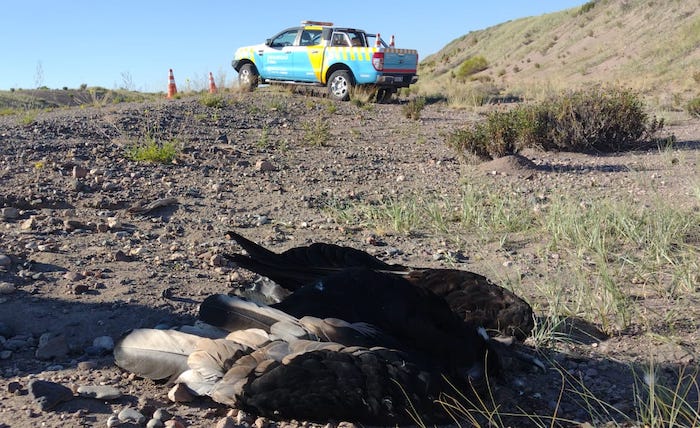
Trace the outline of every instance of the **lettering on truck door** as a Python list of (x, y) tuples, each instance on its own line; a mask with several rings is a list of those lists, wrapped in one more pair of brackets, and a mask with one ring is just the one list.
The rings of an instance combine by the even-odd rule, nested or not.
[(261, 74), (268, 77), (278, 79), (291, 79), (290, 72), (293, 68), (293, 53), (294, 44), (300, 29), (296, 28), (287, 30), (279, 34), (270, 40), (262, 51), (257, 52), (261, 60), (260, 63), (264, 70)]

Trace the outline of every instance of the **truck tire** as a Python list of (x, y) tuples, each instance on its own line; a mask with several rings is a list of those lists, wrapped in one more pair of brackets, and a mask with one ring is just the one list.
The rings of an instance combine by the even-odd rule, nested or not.
[(249, 63), (242, 65), (238, 72), (238, 77), (239, 85), (243, 90), (250, 91), (254, 89), (258, 86), (259, 74), (257, 70), (253, 64)]
[(332, 73), (327, 83), (329, 97), (334, 100), (341, 101), (346, 101), (350, 99), (350, 91), (352, 87), (352, 78), (348, 70), (337, 70)]

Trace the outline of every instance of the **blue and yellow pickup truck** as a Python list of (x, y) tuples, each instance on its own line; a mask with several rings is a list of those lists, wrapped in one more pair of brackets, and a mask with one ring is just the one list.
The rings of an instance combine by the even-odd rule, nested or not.
[(242, 88), (252, 90), (260, 83), (278, 82), (300, 85), (321, 85), (327, 87), (329, 97), (336, 100), (348, 100), (353, 85), (372, 85), (378, 89), (378, 100), (386, 100), (401, 87), (406, 87), (417, 81), (418, 52), (412, 49), (398, 49), (393, 46), (393, 36), (390, 45), (383, 41), (379, 34), (369, 34), (362, 30), (335, 26), (327, 22), (305, 21), (299, 26), (283, 30), (262, 44), (238, 48), (231, 65), (238, 73), (239, 83)]

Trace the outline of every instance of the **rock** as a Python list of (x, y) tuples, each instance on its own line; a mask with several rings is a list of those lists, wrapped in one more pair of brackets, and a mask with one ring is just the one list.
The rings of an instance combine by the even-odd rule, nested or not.
[(159, 419), (154, 418), (150, 419), (146, 425), (146, 428), (159, 428), (164, 427), (164, 423)]
[(263, 417), (258, 417), (255, 421), (253, 425), (256, 428), (267, 428), (269, 424), (267, 419)]
[(152, 417), (161, 421), (164, 421), (170, 419), (171, 417), (169, 413), (166, 409), (161, 408), (157, 408), (154, 412)]
[(97, 367), (97, 363), (94, 361), (82, 361), (77, 364), (77, 368), (80, 370), (89, 371), (89, 370), (93, 370)]
[(226, 417), (219, 420), (216, 425), (216, 428), (236, 428), (237, 426), (236, 421), (231, 417)]
[(121, 397), (122, 395), (120, 391), (116, 387), (103, 385), (85, 385), (78, 387), (77, 392), (81, 397), (92, 398), (104, 400), (113, 400)]
[(73, 397), (73, 392), (67, 387), (57, 383), (35, 379), (30, 382), (28, 387), (30, 396), (39, 406), (42, 411), (50, 410), (59, 404), (71, 400)]
[(9, 220), (13, 220), (17, 218), (19, 215), (19, 211), (17, 208), (11, 207), (4, 207), (0, 212), (3, 219)]
[(274, 165), (270, 162), (266, 160), (258, 160), (255, 165), (255, 169), (256, 171), (267, 172), (273, 171), (276, 169)]
[(174, 402), (189, 402), (193, 400), (193, 396), (192, 395), (184, 384), (177, 384), (172, 387), (169, 391), (167, 395), (170, 400)]
[(45, 333), (39, 337), (39, 343), (35, 354), (36, 358), (43, 360), (47, 360), (55, 358), (64, 358), (69, 352), (68, 346), (65, 340), (65, 336), (61, 334)]
[(8, 383), (7, 388), (7, 392), (11, 394), (15, 394), (21, 391), (22, 387), (22, 386), (18, 381), (13, 381)]
[(85, 277), (82, 273), (71, 271), (70, 271), (65, 274), (64, 275), (64, 279), (65, 279), (72, 282), (75, 281), (79, 281), (85, 278)]
[(121, 250), (119, 250), (115, 252), (114, 256), (114, 260), (120, 262), (130, 262), (134, 260), (132, 256), (128, 255)]
[(220, 134), (215, 140), (217, 143), (228, 144), (229, 142), (228, 138), (226, 134)]
[(87, 177), (89, 170), (86, 168), (82, 166), (77, 165), (73, 167), (72, 174), (73, 178), (77, 178), (79, 179)]
[(12, 261), (10, 257), (4, 254), (0, 254), (0, 267), (7, 267), (11, 265), (12, 263)]
[(20, 223), (20, 229), (23, 230), (32, 230), (36, 228), (37, 224), (37, 223), (34, 217), (30, 217), (30, 218), (25, 220)]
[(175, 428), (185, 428), (184, 424), (183, 424), (179, 421), (175, 419), (170, 419), (164, 423), (164, 427)]
[(7, 282), (0, 282), (0, 295), (8, 295), (14, 293), (16, 290), (15, 286), (11, 283)]
[(93, 346), (95, 347), (104, 349), (108, 351), (112, 351), (114, 348), (114, 340), (109, 336), (98, 336), (100, 337), (96, 337), (93, 341)]
[(107, 421), (107, 427), (116, 427), (121, 425), (122, 423), (119, 419), (117, 414), (113, 414), (111, 415), (110, 415)]
[(124, 423), (141, 424), (146, 423), (146, 417), (137, 410), (130, 407), (126, 407), (120, 411), (118, 415), (118, 420)]

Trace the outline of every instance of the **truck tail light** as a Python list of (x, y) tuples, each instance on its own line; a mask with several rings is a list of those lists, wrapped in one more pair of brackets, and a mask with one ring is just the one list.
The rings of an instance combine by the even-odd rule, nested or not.
[(375, 69), (375, 70), (382, 71), (384, 67), (384, 52), (374, 52), (372, 58), (372, 64)]

